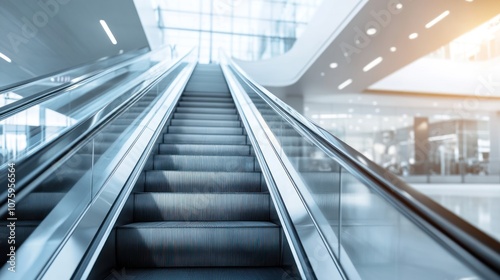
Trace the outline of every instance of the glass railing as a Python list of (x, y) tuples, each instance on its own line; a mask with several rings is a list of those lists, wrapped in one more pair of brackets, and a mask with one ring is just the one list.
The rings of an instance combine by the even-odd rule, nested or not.
[[(410, 187), (390, 172), (380, 167), (324, 130), (316, 126), (294, 110), (246, 76), (236, 65), (230, 64), (234, 76), (253, 104), (241, 106), (255, 106), (255, 115), (262, 117), (261, 125), (266, 133), (256, 138), (268, 138), (295, 186), (307, 211), (303, 214), (314, 220), (314, 225), (329, 249), (330, 255), (341, 268), (348, 279), (495, 279), (500, 275), (500, 243)], [(328, 256), (309, 256), (311, 263)], [(297, 205), (287, 205), (288, 211), (297, 212)], [(295, 225), (298, 231), (304, 226), (300, 222)]]
[(94, 80), (75, 84), (59, 93), (55, 96), (40, 103), (31, 103), (23, 110), (10, 114), (4, 114), (0, 116), (0, 146), (1, 152), (0, 165), (10, 162), (20, 160), (49, 142), (107, 104), (120, 97), (121, 94), (135, 87), (140, 87), (143, 79), (151, 71), (150, 69), (159, 63), (161, 58), (157, 57), (159, 52), (144, 55), (137, 59), (125, 62), (105, 73)]
[[(122, 189), (127, 182), (134, 169), (136, 162), (151, 139), (153, 129), (158, 125), (160, 115), (180, 92), (189, 75), (193, 57), (187, 55), (175, 61), (153, 61), (141, 62), (146, 66), (157, 65), (141, 76), (142, 82), (129, 89), (116, 87), (113, 96), (117, 98), (100, 109), (84, 121), (88, 123), (87, 129), (82, 132), (84, 137), (75, 142), (69, 141), (73, 146), (70, 152), (60, 155), (58, 160), (25, 187), (26, 191), (20, 194), (14, 209), (7, 208), (7, 215), (3, 217), (3, 221), (9, 221), (9, 212), (13, 212), (16, 219), (16, 230), (15, 263), (23, 264), (15, 274), (9, 274), (9, 248), (4, 244), (0, 247), (3, 258), (7, 262), (0, 273), (0, 279), (39, 279), (43, 274), (44, 279), (70, 279), (105, 219), (116, 198), (122, 194)], [(68, 110), (76, 115), (87, 115), (85, 107), (77, 110)], [(70, 133), (62, 137), (72, 137)]]
[(109, 57), (105, 57), (94, 62), (66, 70), (60, 71), (59, 73), (47, 75), (42, 77), (38, 77), (34, 79), (17, 84), (0, 88), (0, 107), (13, 103), (25, 98), (33, 96), (45, 91), (54, 90), (70, 86), (75, 83), (79, 82), (99, 73), (108, 68), (143, 54), (147, 52), (147, 49), (141, 49)]

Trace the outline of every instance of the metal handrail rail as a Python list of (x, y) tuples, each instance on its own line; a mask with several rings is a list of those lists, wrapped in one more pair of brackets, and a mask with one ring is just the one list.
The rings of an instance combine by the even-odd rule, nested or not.
[[(73, 79), (72, 81), (41, 91), (39, 93), (31, 95), (9, 104), (0, 107), (0, 121), (27, 109), (40, 103), (78, 87), (88, 84), (104, 76), (127, 66), (142, 59), (150, 54), (150, 52), (144, 54), (138, 55), (117, 63), (105, 69), (98, 69), (82, 75)], [(88, 64), (87, 66), (92, 64)]]
[(488, 278), (500, 276), (500, 243), (492, 237), (470, 224), (427, 196), (414, 189), (395, 175), (379, 166), (339, 139), (315, 124), (297, 112), (247, 75), (235, 62), (228, 58), (229, 64), (235, 72), (281, 116), (297, 128), (310, 140), (326, 153), (337, 160), (341, 165), (383, 197), (403, 214), (455, 255), (467, 263), (478, 273)]
[[(18, 201), (28, 194), (34, 186), (30, 183), (35, 180), (41, 180), (40, 174), (46, 171), (49, 167), (53, 169), (56, 161), (78, 144), (80, 141), (93, 134), (96, 129), (107, 122), (112, 116), (117, 114), (134, 101), (145, 93), (151, 84), (147, 85), (142, 85), (142, 88), (124, 101), (119, 100), (119, 96), (115, 101), (120, 101), (120, 105), (113, 101), (107, 104), (66, 131), (60, 136), (50, 141), (39, 148), (29, 156), (15, 162), (16, 166), (16, 197)], [(191, 54), (193, 49), (183, 56), (172, 62), (167, 61), (159, 63), (149, 70), (147, 74), (156, 76), (152, 83), (177, 67), (185, 58)], [(7, 200), (0, 202), (0, 215), (7, 210)], [(0, 178), (1, 183), (7, 184), (7, 178)], [(7, 197), (7, 190), (3, 190), (1, 194)], [(0, 170), (7, 169), (7, 165), (4, 165)], [(25, 188), (30, 185), (28, 189)]]

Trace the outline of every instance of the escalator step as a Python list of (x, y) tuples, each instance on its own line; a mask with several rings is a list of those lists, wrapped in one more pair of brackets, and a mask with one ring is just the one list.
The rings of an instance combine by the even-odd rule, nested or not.
[(167, 131), (168, 133), (179, 134), (200, 134), (211, 135), (209, 134), (216, 135), (243, 135), (243, 128), (239, 127), (214, 127), (192, 126), (170, 126)]
[(119, 227), (116, 232), (117, 244), (117, 261), (119, 266), (148, 268), (159, 267), (173, 267), (240, 266), (244, 267), (255, 266), (280, 266), (280, 231), (278, 226), (272, 222), (252, 221), (193, 222), (175, 222), (152, 222), (134, 223)]
[(188, 91), (212, 92), (229, 92), (229, 89), (225, 83), (217, 83), (216, 81), (210, 80), (211, 81), (201, 82), (188, 82), (188, 83), (185, 90)]
[(219, 144), (226, 145), (224, 144), (233, 145), (243, 145), (247, 144), (247, 137), (243, 135), (207, 135), (185, 134), (165, 134), (163, 137), (163, 143), (168, 144)]
[[(163, 269), (159, 268), (153, 269), (126, 269), (126, 276), (136, 280), (158, 280), (162, 279), (181, 280), (199, 279), (210, 280), (281, 280), (285, 279), (290, 280), (299, 278), (292, 278), (282, 267), (277, 267), (229, 268), (230, 267), (222, 268), (169, 268)], [(116, 275), (113, 274), (104, 280), (112, 280), (116, 279)]]
[(260, 172), (200, 172), (178, 171), (170, 171), (150, 170), (145, 173), (144, 191), (149, 192), (181, 192), (185, 193), (190, 192), (215, 192), (219, 193), (226, 192), (259, 192), (265, 189), (265, 183)]
[(237, 109), (225, 108), (199, 108), (181, 107), (177, 107), (175, 112), (182, 113), (191, 113), (212, 114), (233, 114), (233, 115), (237, 113)]
[(251, 147), (248, 145), (211, 145), (189, 144), (159, 144), (159, 154), (170, 154), (177, 155), (175, 154), (194, 155), (214, 155), (229, 156), (233, 155), (242, 156), (251, 155)]
[(173, 126), (193, 126), (214, 127), (241, 127), (241, 122), (236, 120), (232, 121), (218, 120), (200, 120), (178, 119), (172, 119), (170, 124)]
[(235, 114), (234, 115), (224, 114), (216, 114), (186, 113), (174, 113), (174, 118), (177, 119), (188, 119), (209, 120), (238, 120), (239, 116)]
[(270, 199), (268, 194), (262, 193), (176, 193), (156, 192), (154, 193), (137, 193), (134, 197), (134, 220), (143, 222), (148, 221), (255, 221), (269, 221), (270, 217)]
[(209, 102), (211, 103), (205, 102), (204, 102), (184, 101), (180, 101), (178, 104), (179, 107), (191, 107), (214, 108), (235, 108), (235, 107), (234, 103), (216, 102)]
[(20, 220), (43, 220), (58, 203), (62, 199), (66, 193), (60, 192), (31, 192), (22, 200), (17, 203), (16, 208), (16, 217)]
[(183, 94), (183, 96), (197, 96), (208, 97), (212, 96), (217, 97), (230, 97), (231, 95), (230, 93), (225, 91), (223, 92), (215, 92), (197, 91), (185, 91)]
[(207, 102), (207, 105), (209, 105), (213, 102), (228, 103), (234, 104), (234, 102), (232, 98), (228, 97), (199, 97), (193, 96), (191, 97), (187, 96), (181, 98), (181, 101), (198, 102)]
[(155, 170), (171, 170), (194, 171), (213, 171), (236, 172), (247, 172), (260, 171), (258, 164), (253, 156), (207, 156), (185, 155), (155, 155), (153, 165)]

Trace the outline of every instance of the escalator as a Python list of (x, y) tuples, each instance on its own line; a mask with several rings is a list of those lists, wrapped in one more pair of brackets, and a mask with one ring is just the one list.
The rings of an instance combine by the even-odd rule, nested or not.
[[(15, 164), (11, 176), (1, 178), (2, 183), (14, 186), (8, 190), (10, 200), (5, 199), (1, 201), (0, 258), (6, 264), (0, 278), (7, 277), (11, 279), (28, 279), (22, 273), (31, 274), (26, 271), (10, 275), (7, 266), (14, 270), (16, 262), (30, 262), (43, 271), (43, 260), (50, 260), (50, 254), (44, 253), (38, 242), (48, 242), (53, 237), (62, 238), (71, 228), (75, 218), (86, 209), (99, 189), (92, 184), (106, 179), (104, 169), (88, 172), (100, 165), (96, 163), (110, 160), (120, 146), (115, 144), (117, 139), (130, 137), (132, 131), (142, 125), (136, 121), (145, 114), (160, 94), (159, 85), (168, 86), (186, 66), (186, 55), (173, 61), (168, 59), (161, 60), (162, 50), (130, 58), (129, 54), (115, 60), (124, 61), (108, 68), (102, 68), (104, 61), (78, 70), (81, 76), (60, 85), (52, 86), (47, 82), (51, 77), (17, 87), (32, 93), (32, 99), (24, 98), (3, 107), (0, 122), (3, 134), (15, 126), (19, 135), (25, 137), (27, 145), (2, 158), (1, 166), (2, 174), (6, 174), (10, 169), (6, 162)], [(65, 124), (55, 131), (48, 123), (61, 122)], [(70, 203), (72, 212), (63, 207), (71, 197), (79, 199)], [(31, 123), (35, 123), (37, 134), (33, 134), (30, 127)], [(40, 84), (45, 87), (40, 93), (41, 97), (36, 94)], [(47, 250), (57, 250), (57, 244), (51, 248), (45, 244)], [(47, 241), (36, 241), (41, 234)], [(34, 117), (34, 119), (17, 117), (20, 115)], [(7, 198), (7, 187), (2, 191)], [(90, 67), (92, 73), (84, 73)], [(120, 114), (119, 120), (113, 117)], [(29, 133), (22, 134), (26, 128)], [(67, 225), (62, 222), (66, 218)], [(11, 223), (16, 226), (8, 227)], [(21, 124), (15, 122), (25, 121)]]
[(117, 266), (126, 268), (128, 276), (139, 279), (294, 279), (284, 270), (282, 261), (284, 242), (279, 224), (272, 221), (272, 203), (258, 163), (241, 122), (219, 66), (215, 65), (197, 65), (178, 104), (173, 117), (167, 127), (152, 163), (145, 171), (143, 189), (134, 193), (133, 222), (116, 228), (116, 252)]
[[(25, 199), (23, 221), (33, 221), (38, 231), (28, 238), (26, 247), (18, 253), (21, 261), (31, 265), (37, 262), (26, 253), (38, 248), (45, 262), (13, 279), (329, 279), (498, 279), (500, 275), (500, 246), (498, 242), (413, 189), (298, 113), (251, 79), (224, 55), (220, 65), (197, 65), (194, 61), (185, 63), (144, 89), (144, 93), (100, 125), (72, 151), (71, 158), (59, 167), (58, 176), (47, 175)], [(61, 233), (45, 237), (52, 227), (62, 227)], [(46, 257), (41, 251), (51, 251)]]

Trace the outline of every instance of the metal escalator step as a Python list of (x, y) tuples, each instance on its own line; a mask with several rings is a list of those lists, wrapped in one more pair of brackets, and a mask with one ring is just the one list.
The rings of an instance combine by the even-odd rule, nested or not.
[(159, 154), (169, 154), (174, 155), (178, 154), (189, 155), (212, 155), (229, 156), (233, 155), (242, 156), (246, 156), (251, 155), (251, 146), (247, 145), (211, 145), (189, 144), (159, 144)]
[(177, 113), (193, 113), (212, 114), (236, 114), (237, 110), (236, 109), (226, 108), (199, 108), (181, 107), (177, 107), (176, 110)]
[(193, 126), (214, 127), (241, 127), (241, 123), (240, 121), (236, 121), (212, 120), (201, 120), (179, 119), (172, 119), (170, 125), (173, 126)]
[(195, 82), (197, 83), (192, 82), (188, 82), (188, 83), (185, 89), (187, 91), (191, 91), (210, 92), (229, 92), (229, 90), (226, 84), (222, 81), (222, 83), (218, 83), (215, 81), (208, 81), (206, 82)]
[(169, 171), (151, 170), (145, 172), (145, 176), (144, 191), (149, 192), (206, 192), (215, 192), (219, 193), (226, 192), (259, 192), (265, 188), (265, 183), (260, 172), (207, 172)]
[(247, 144), (247, 137), (243, 135), (207, 135), (185, 134), (165, 134), (163, 137), (163, 143), (168, 144), (218, 144), (225, 145), (223, 144), (236, 145), (242, 145)]
[(255, 157), (247, 156), (207, 156), (185, 155), (155, 155), (154, 157), (153, 166), (155, 170), (171, 170), (194, 171), (214, 171), (237, 172), (250, 172), (259, 170), (258, 164), (255, 159)]
[(21, 201), (17, 202), (16, 207), (16, 217), (20, 220), (43, 220), (57, 204), (63, 197), (67, 193), (59, 192), (31, 192)]
[(239, 116), (236, 114), (231, 115), (227, 114), (213, 114), (183, 113), (174, 113), (174, 118), (177, 119), (189, 119), (210, 120), (238, 120)]
[[(281, 280), (285, 279), (289, 280), (298, 279), (300, 278), (292, 278), (282, 267), (260, 267), (244, 268), (219, 267), (215, 268), (171, 268), (139, 269), (127, 269), (126, 274), (130, 279), (139, 280), (161, 280), (165, 279), (174, 280), (190, 280), (194, 279), (213, 280)], [(111, 274), (104, 280), (116, 280), (116, 275)]]
[(239, 127), (215, 127), (193, 126), (169, 126), (167, 132), (175, 134), (190, 134), (223, 135), (243, 135), (243, 128)]
[(268, 194), (264, 193), (177, 193), (155, 192), (153, 193), (138, 193), (134, 195), (134, 221), (139, 221), (143, 222), (150, 221), (258, 221), (270, 221), (270, 198)]
[(129, 224), (118, 228), (116, 234), (116, 250), (117, 262), (119, 266), (148, 268), (159, 267), (176, 267), (239, 266), (243, 267), (256, 266), (280, 266), (280, 231), (278, 226), (272, 222), (252, 221), (183, 222), (174, 221), (172, 222), (146, 222)]
[(179, 107), (193, 107), (212, 108), (235, 108), (235, 104), (234, 103), (216, 102), (204, 102), (186, 101), (180, 101), (178, 104)]
[(228, 97), (208, 97), (184, 96), (185, 97), (181, 97), (181, 101), (194, 102), (205, 102), (209, 103), (213, 102), (230, 103), (234, 104), (234, 102), (232, 98)]
[(208, 97), (212, 96), (217, 97), (231, 97), (231, 94), (228, 92), (214, 92), (196, 91), (187, 91), (187, 90), (183, 92), (183, 96), (197, 96)]

